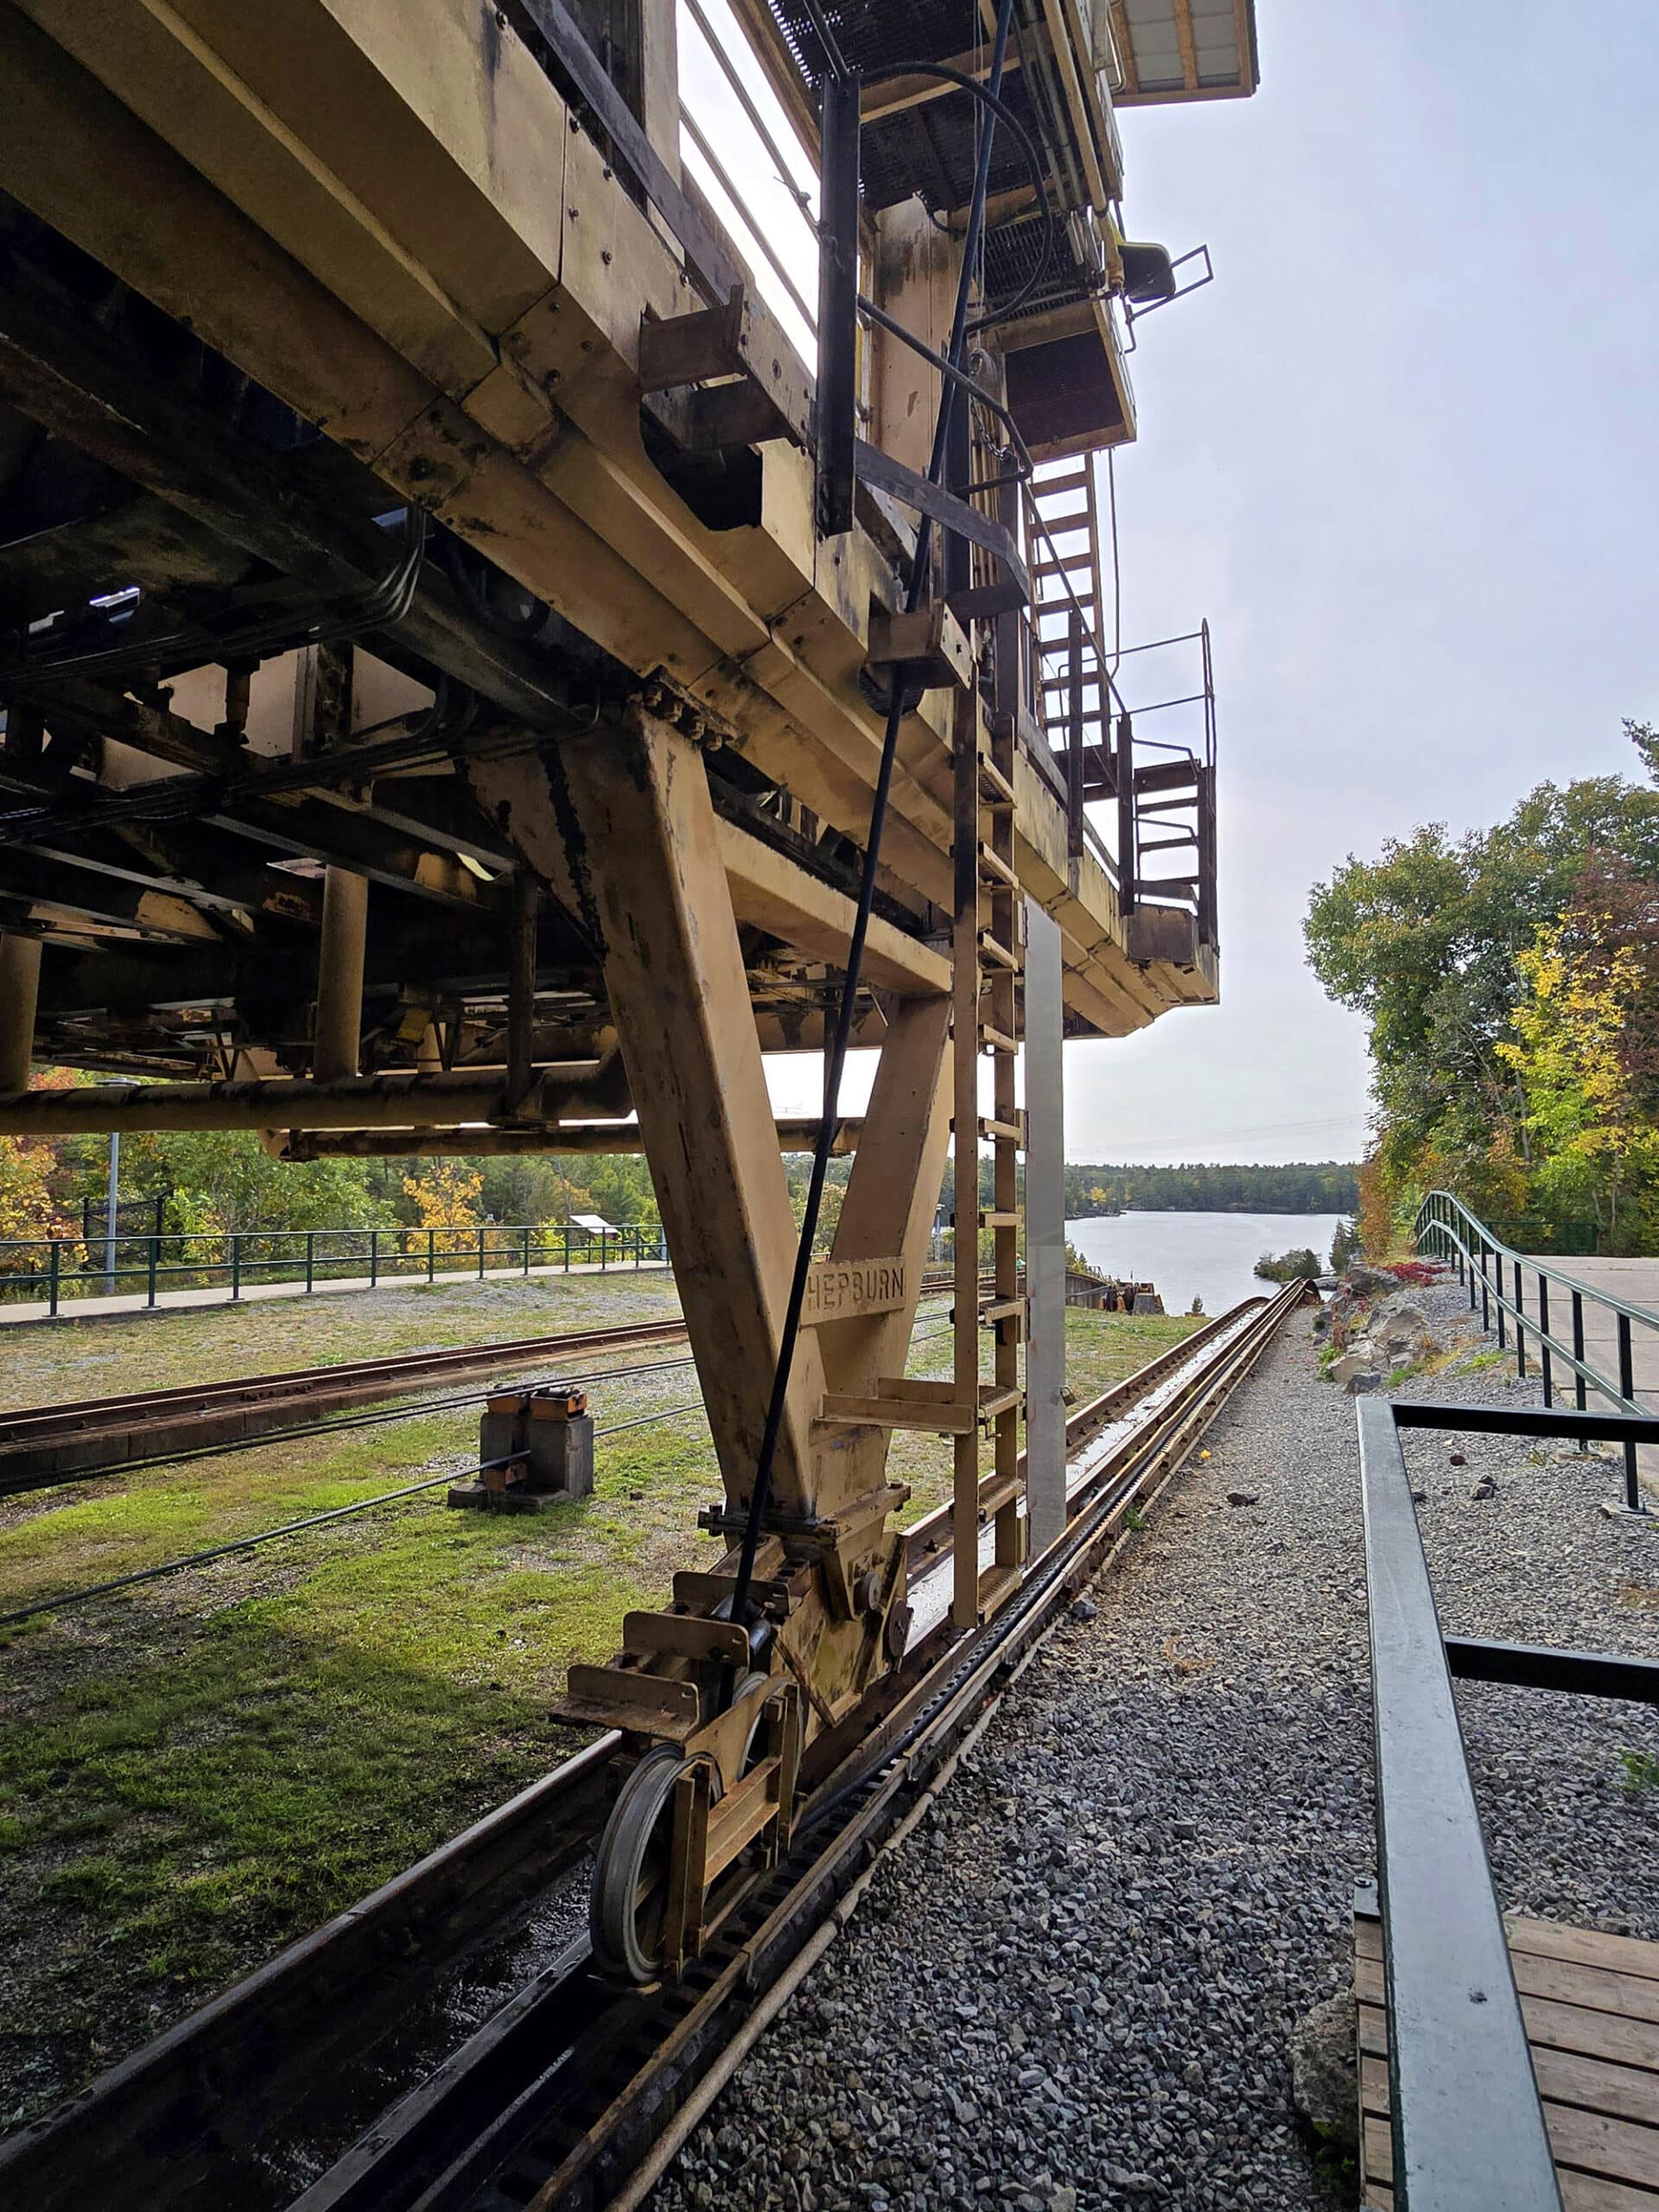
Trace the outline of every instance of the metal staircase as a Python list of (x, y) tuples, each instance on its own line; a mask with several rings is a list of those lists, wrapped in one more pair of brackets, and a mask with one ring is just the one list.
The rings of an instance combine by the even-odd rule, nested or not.
[[(1198, 944), (1213, 948), (1217, 940), (1215, 902), (1215, 728), (1213, 682), (1207, 624), (1185, 635), (1114, 651), (1109, 665), (1103, 656), (1103, 595), (1098, 493), (1093, 455), (1084, 455), (1033, 479), (1027, 488), (1027, 529), (1032, 579), (1030, 695), (1034, 719), (1066, 788), (1071, 854), (1077, 857), (1091, 844), (1116, 876), (1122, 914), (1176, 909), (1194, 916)], [(1160, 655), (1185, 654), (1180, 681), (1169, 696), (1141, 698), (1141, 669), (1157, 684)], [(1148, 736), (1135, 728), (1155, 715), (1185, 711), (1189, 717), (1186, 738)], [(1111, 804), (1105, 836), (1084, 809), (1100, 801)]]

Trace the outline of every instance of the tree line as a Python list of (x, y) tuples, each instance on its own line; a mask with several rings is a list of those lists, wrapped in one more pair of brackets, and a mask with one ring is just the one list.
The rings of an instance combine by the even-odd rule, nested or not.
[(1376, 1145), (1362, 1170), (1361, 1228), (1367, 1251), (1379, 1256), (1406, 1235), (1423, 1193), (1450, 1188), (1507, 1242), (1566, 1251), (1649, 1252), (1659, 1238), (1659, 730), (1626, 722), (1648, 780), (1607, 776), (1539, 786), (1497, 825), (1455, 837), (1440, 823), (1385, 843), (1375, 861), (1352, 856), (1313, 893), (1305, 927), (1309, 963), (1331, 997), (1368, 1018), (1374, 1071)]
[(1323, 1162), (1282, 1165), (1068, 1166), (1065, 1171), (1065, 1209), (1068, 1218), (1087, 1218), (1128, 1211), (1185, 1211), (1344, 1214), (1352, 1212), (1359, 1203), (1357, 1169), (1351, 1164)]
[[(546, 1228), (587, 1212), (619, 1224), (658, 1225), (658, 1208), (648, 1171), (639, 1155), (558, 1155), (275, 1161), (251, 1133), (191, 1132), (127, 1135), (120, 1152), (120, 1230), (124, 1234), (158, 1224), (164, 1234), (214, 1241), (232, 1231), (426, 1228), (467, 1230), (488, 1222)], [(107, 1187), (108, 1140), (91, 1136), (30, 1141), (0, 1136), (0, 1239), (81, 1238), (85, 1201), (96, 1239), (102, 1232)], [(15, 1271), (30, 1267), (30, 1255), (17, 1252), (0, 1256)], [(47, 1081), (74, 1081), (60, 1071)]]

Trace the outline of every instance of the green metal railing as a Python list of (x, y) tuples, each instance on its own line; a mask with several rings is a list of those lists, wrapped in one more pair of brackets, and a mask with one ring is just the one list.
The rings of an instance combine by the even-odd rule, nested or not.
[[(1526, 1378), (1529, 1337), (1540, 1367), (1545, 1407), (1554, 1405), (1558, 1372), (1570, 1375), (1576, 1410), (1586, 1411), (1588, 1392), (1594, 1391), (1619, 1413), (1646, 1419), (1652, 1410), (1636, 1401), (1634, 1385), (1633, 1332), (1637, 1327), (1659, 1333), (1659, 1313), (1580, 1281), (1501, 1241), (1452, 1193), (1436, 1191), (1423, 1198), (1414, 1226), (1419, 1252), (1449, 1261), (1467, 1287), (1471, 1310), (1479, 1309), (1483, 1330), (1494, 1329), (1500, 1351), (1513, 1344), (1518, 1377)], [(1586, 1360), (1586, 1304), (1612, 1314), (1617, 1356), (1617, 1381), (1601, 1373)], [(1635, 1442), (1626, 1439), (1624, 1444), (1625, 1505), (1631, 1512), (1643, 1511)], [(1559, 1323), (1552, 1319), (1551, 1286), (1555, 1286), (1554, 1315), (1566, 1310), (1570, 1322), (1570, 1344), (1553, 1332)], [(1532, 1279), (1535, 1306), (1530, 1314), (1525, 1308), (1525, 1285)]]
[(0, 1239), (0, 1300), (43, 1300), (54, 1319), (67, 1303), (138, 1290), (154, 1308), (163, 1288), (223, 1288), (231, 1303), (259, 1282), (302, 1282), (306, 1293), (343, 1281), (359, 1281), (371, 1288), (391, 1282), (549, 1270), (639, 1268), (668, 1260), (664, 1233), (655, 1225), (619, 1224), (601, 1232), (567, 1224), (540, 1225), (484, 1224), (450, 1228), (403, 1227), (123, 1233), (115, 1237), (112, 1268), (101, 1236), (89, 1246), (78, 1238)]

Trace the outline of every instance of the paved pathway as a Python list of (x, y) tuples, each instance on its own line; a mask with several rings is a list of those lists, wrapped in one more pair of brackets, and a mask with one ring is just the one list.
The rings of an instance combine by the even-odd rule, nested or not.
[[(1648, 1309), (1656, 1316), (1655, 1327), (1634, 1323), (1631, 1331), (1632, 1369), (1637, 1401), (1659, 1414), (1659, 1258), (1529, 1255), (1523, 1273), (1520, 1305), (1524, 1313), (1535, 1318), (1539, 1312), (1537, 1268), (1551, 1270), (1548, 1300), (1550, 1335), (1560, 1344), (1572, 1345), (1571, 1283)], [(1618, 1376), (1618, 1317), (1588, 1296), (1583, 1302), (1586, 1362), (1616, 1384)], [(1659, 1497), (1659, 1446), (1638, 1447), (1638, 1470), (1649, 1491)], [(1555, 1380), (1562, 1402), (1572, 1403), (1572, 1373), (1557, 1371)], [(1526, 1346), (1529, 1372), (1536, 1363), (1536, 1346), (1529, 1338)], [(1514, 1298), (1512, 1267), (1505, 1287)]]
[(429, 1285), (426, 1274), (394, 1275), (383, 1271), (374, 1282), (367, 1275), (318, 1281), (310, 1293), (302, 1281), (243, 1285), (238, 1300), (233, 1302), (228, 1284), (191, 1290), (158, 1292), (153, 1304), (142, 1294), (93, 1297), (63, 1295), (55, 1318), (45, 1300), (0, 1304), (0, 1327), (41, 1322), (92, 1320), (130, 1315), (346, 1292), (426, 1288), (469, 1281), (536, 1279), (555, 1276), (669, 1272), (665, 1262), (644, 1260), (638, 1267), (630, 1260), (611, 1262), (603, 1268), (597, 1262), (541, 1266), (490, 1268), (480, 1273), (473, 1268), (439, 1269)]

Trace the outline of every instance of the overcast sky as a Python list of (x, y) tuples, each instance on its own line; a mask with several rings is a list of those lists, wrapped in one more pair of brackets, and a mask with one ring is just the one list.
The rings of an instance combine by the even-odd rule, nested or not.
[(1327, 1004), (1303, 964), (1300, 927), (1310, 885), (1424, 819), (1463, 828), (1496, 820), (1541, 780), (1634, 768), (1620, 719), (1659, 719), (1655, 546), (1659, 511), (1659, 6), (1652, 0), (1588, 0), (1567, 12), (1535, 0), (1257, 0), (1263, 86), (1253, 99), (1123, 112), (1129, 234), (1213, 251), (1216, 283), (1142, 324), (1134, 363), (1141, 440), (1116, 458), (1126, 641), (1211, 622), (1219, 696), (1222, 1007), (1171, 1015), (1134, 1039), (1067, 1046), (1066, 1154), (1074, 1160), (1270, 1160), (1357, 1156), (1364, 1137), (1367, 1072), (1361, 1025)]

